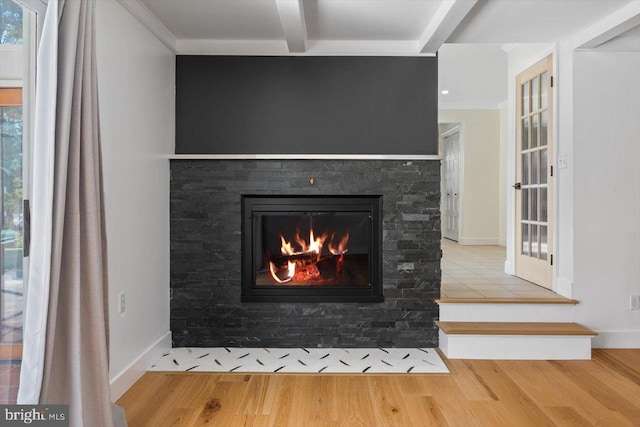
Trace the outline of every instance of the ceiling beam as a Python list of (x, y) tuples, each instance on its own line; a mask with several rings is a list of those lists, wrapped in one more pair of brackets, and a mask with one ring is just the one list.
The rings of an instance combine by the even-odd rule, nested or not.
[(276, 0), (277, 7), (287, 43), (288, 48), (290, 53), (304, 53), (306, 50), (307, 38), (307, 34), (302, 0)]
[(607, 42), (640, 24), (640, 0), (635, 0), (615, 12), (592, 25), (574, 37), (574, 47), (577, 49), (593, 49)]
[(465, 17), (477, 2), (479, 0), (443, 0), (440, 6), (428, 24), (418, 42), (419, 44), (418, 48), (421, 53), (436, 53)]

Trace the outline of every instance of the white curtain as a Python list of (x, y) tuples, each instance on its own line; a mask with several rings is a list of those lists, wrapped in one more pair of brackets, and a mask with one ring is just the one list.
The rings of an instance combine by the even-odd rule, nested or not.
[(38, 404), (43, 375), (46, 329), (49, 301), (49, 290), (51, 259), (54, 159), (55, 143), (58, 45), (58, 1), (49, 1), (37, 55), (36, 92), (33, 155), (31, 231), (32, 236), (29, 267), (29, 278), (24, 327), (23, 357), (20, 378), (20, 386), (17, 399), (17, 404)]

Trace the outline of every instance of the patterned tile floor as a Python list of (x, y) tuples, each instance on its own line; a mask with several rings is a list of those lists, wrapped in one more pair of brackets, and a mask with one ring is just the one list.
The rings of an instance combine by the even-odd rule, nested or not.
[(276, 373), (367, 373), (371, 374), (388, 373), (448, 373), (449, 371), (440, 356), (434, 349), (426, 348), (305, 348), (245, 348), (218, 347), (214, 348), (174, 348), (160, 359), (150, 370), (155, 371), (227, 372)]
[(504, 272), (504, 263), (506, 259), (506, 248), (499, 246), (464, 246), (447, 239), (442, 239), (443, 258), (441, 262), (442, 278), (441, 296), (452, 298), (554, 298), (561, 297), (552, 291)]

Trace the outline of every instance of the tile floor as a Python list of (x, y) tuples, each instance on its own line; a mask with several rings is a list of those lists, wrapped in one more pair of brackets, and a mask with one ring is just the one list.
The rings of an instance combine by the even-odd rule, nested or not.
[(449, 373), (448, 369), (435, 349), (427, 348), (243, 348), (227, 347), (205, 348), (173, 348), (149, 370), (154, 371), (230, 372), (273, 373), (320, 373), (324, 374), (347, 373), (366, 373), (370, 374), (391, 373), (411, 373), (415, 374), (434, 373)]
[(441, 262), (442, 270), (442, 280), (441, 297), (458, 298), (562, 298), (557, 293), (514, 276), (504, 273), (504, 263), (506, 259), (506, 248), (499, 246), (464, 246), (447, 239), (442, 239), (443, 258)]

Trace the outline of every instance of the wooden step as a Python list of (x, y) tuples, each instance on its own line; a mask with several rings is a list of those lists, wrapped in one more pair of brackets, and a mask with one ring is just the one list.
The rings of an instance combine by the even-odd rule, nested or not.
[(597, 333), (579, 324), (568, 322), (475, 322), (439, 321), (439, 347), (448, 359), (519, 360), (587, 360), (591, 358), (591, 340)]
[(483, 298), (461, 298), (443, 297), (435, 300), (437, 304), (454, 303), (479, 304), (562, 304), (575, 305), (579, 303), (577, 300), (565, 298), (559, 296), (556, 298)]
[(548, 336), (552, 335), (575, 336), (595, 336), (599, 334), (583, 326), (576, 323), (562, 322), (555, 323), (549, 322), (457, 322), (439, 321), (435, 323), (446, 335), (543, 335)]

